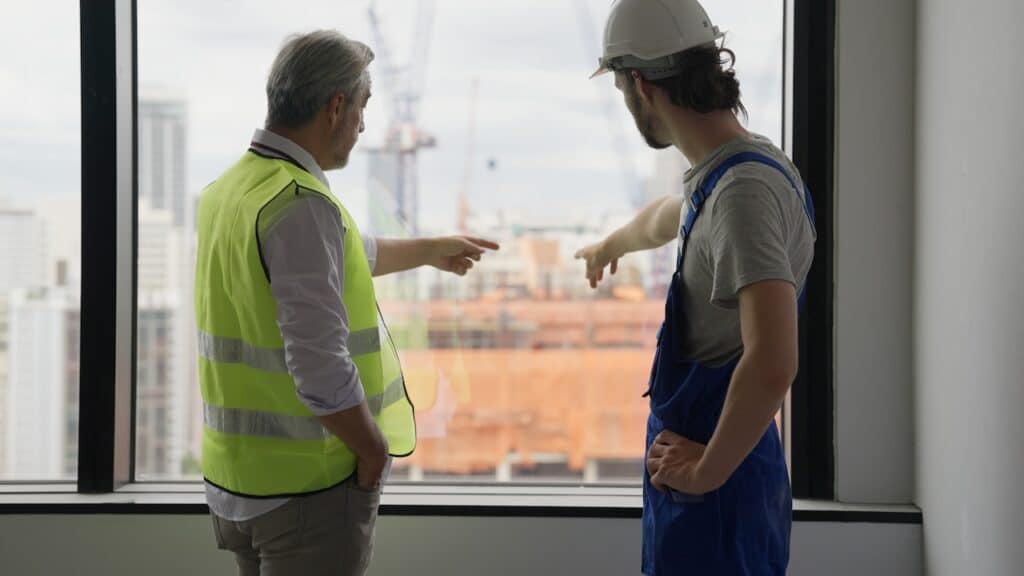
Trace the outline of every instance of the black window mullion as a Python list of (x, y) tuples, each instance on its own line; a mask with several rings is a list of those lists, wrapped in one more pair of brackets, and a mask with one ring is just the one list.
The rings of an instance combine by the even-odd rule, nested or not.
[(133, 162), (121, 152), (133, 137), (129, 129), (134, 121), (125, 119), (126, 106), (131, 106), (123, 92), (125, 77), (118, 76), (119, 52), (127, 47), (127, 41), (118, 42), (127, 5), (125, 0), (80, 0), (81, 63), (81, 140), (82, 250), (78, 491), (85, 493), (111, 492), (129, 479), (126, 465), (131, 403), (125, 382), (127, 369), (118, 366), (126, 337), (131, 338), (132, 326), (123, 329), (126, 299), (132, 299), (134, 291), (123, 280), (130, 268), (125, 268), (124, 256), (119, 256), (119, 243), (127, 242), (123, 216), (127, 209), (121, 177)]
[(816, 209), (817, 238), (814, 261), (807, 280), (805, 308), (800, 321), (800, 372), (792, 388), (790, 420), (793, 494), (799, 498), (834, 500), (834, 423), (833, 332), (834, 318), (833, 205), (835, 78), (835, 0), (794, 0), (794, 16), (793, 159), (809, 187)]
[(80, 4), (82, 113), (81, 118), (82, 269), (81, 290), (80, 400), (78, 490), (87, 493), (108, 492), (114, 489), (114, 433), (116, 353), (115, 341), (116, 261), (117, 160), (113, 151), (116, 147), (116, 115), (115, 0), (82, 0)]

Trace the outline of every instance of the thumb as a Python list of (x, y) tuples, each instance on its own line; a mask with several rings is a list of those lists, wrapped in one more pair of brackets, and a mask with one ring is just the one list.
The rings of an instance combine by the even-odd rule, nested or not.
[(657, 471), (650, 479), (652, 486), (660, 492), (667, 493), (667, 488), (663, 481), (664, 476), (662, 468)]

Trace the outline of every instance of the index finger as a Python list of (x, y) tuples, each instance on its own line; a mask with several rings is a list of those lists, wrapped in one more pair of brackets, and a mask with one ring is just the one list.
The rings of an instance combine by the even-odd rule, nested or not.
[(464, 239), (477, 246), (492, 250), (500, 250), (500, 245), (495, 242), (480, 238), (474, 237), (464, 237)]
[(466, 239), (459, 239), (462, 246), (463, 253), (468, 254), (479, 255), (484, 253), (485, 249), (481, 247)]

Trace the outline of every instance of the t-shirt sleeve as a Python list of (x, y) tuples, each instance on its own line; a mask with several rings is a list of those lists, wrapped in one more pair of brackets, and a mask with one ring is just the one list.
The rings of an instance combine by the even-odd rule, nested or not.
[(738, 294), (744, 287), (766, 280), (781, 280), (796, 284), (787, 248), (783, 211), (776, 197), (764, 183), (750, 179), (737, 179), (717, 191), (711, 214), (710, 257), (713, 273), (711, 304), (723, 308), (734, 308), (738, 306)]

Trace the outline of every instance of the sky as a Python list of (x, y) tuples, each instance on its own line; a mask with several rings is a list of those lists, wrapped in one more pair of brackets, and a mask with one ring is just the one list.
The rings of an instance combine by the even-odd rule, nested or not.
[[(627, 217), (631, 209), (623, 172), (631, 169), (642, 177), (650, 176), (656, 154), (644, 145), (609, 76), (588, 81), (600, 52), (599, 40), (610, 0), (436, 0), (429, 52), (414, 63), (426, 67), (418, 124), (437, 139), (438, 145), (420, 156), (421, 225), (436, 232), (454, 229), (456, 199), (468, 164), (471, 168), (470, 201), (475, 214), (505, 214), (506, 220), (553, 224)], [(289, 3), (265, 0), (138, 0), (139, 90), (164, 89), (183, 95), (188, 104), (188, 194), (196, 195), (246, 149), (253, 129), (262, 125), (265, 112), (264, 82), (274, 55), (287, 34), (333, 27), (378, 49), (367, 20), (368, 0), (299, 0)], [(64, 214), (51, 216), (56, 253), (77, 248), (74, 225), (80, 181), (80, 122), (78, 1), (52, 0), (46, 3), (17, 3), (6, 7), (0, 31), (0, 165), (0, 201)], [(727, 42), (739, 55), (736, 66), (750, 117), (748, 128), (779, 140), (782, 114), (782, 0), (705, 0), (711, 19), (728, 33)], [(365, 202), (367, 156), (359, 148), (379, 143), (388, 122), (387, 98), (381, 93), (372, 100), (366, 116), (367, 129), (347, 169), (330, 173), (333, 191), (344, 201)], [(397, 63), (409, 63), (418, 0), (378, 0), (383, 34)], [(473, 161), (467, 159), (470, 88), (474, 79), (479, 83)], [(624, 135), (628, 155), (617, 154), (615, 133)]]

